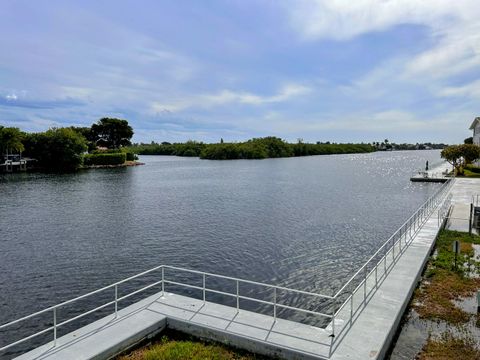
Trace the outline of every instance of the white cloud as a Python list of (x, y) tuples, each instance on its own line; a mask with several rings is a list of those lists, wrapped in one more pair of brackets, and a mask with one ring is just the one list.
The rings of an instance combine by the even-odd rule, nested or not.
[(357, 0), (353, 1), (337, 0), (303, 0), (295, 3), (291, 10), (292, 24), (305, 38), (315, 39), (319, 38), (348, 39), (363, 34), (376, 31), (382, 31), (396, 25), (403, 24), (417, 24), (430, 26), (436, 28), (455, 23), (456, 18), (472, 17), (472, 10), (478, 10), (478, 0), (459, 0), (455, 1), (447, 0), (393, 0), (389, 1), (381, 0)]
[(314, 0), (297, 2), (290, 11), (292, 26), (307, 40), (325, 39), (346, 40), (364, 34), (386, 30), (397, 25), (409, 24), (422, 25), (429, 28), (434, 46), (405, 63), (405, 73), (409, 76), (413, 77), (424, 74), (434, 77), (447, 77), (475, 67), (480, 66), (480, 24), (478, 20), (480, 16), (480, 0), (420, 0), (357, 0), (353, 1), (337, 0)]
[(10, 93), (12, 94), (7, 94), (5, 97), (6, 100), (9, 101), (14, 101), (18, 99), (18, 96), (14, 93)]
[(166, 103), (154, 102), (151, 109), (155, 112), (160, 112), (169, 111), (174, 112), (194, 107), (209, 108), (231, 103), (236, 103), (250, 105), (259, 105), (269, 103), (277, 103), (286, 101), (294, 97), (309, 93), (311, 89), (305, 86), (297, 84), (288, 84), (283, 87), (280, 90), (277, 94), (269, 96), (263, 96), (247, 92), (237, 92), (229, 90), (223, 90), (217, 93), (211, 94), (196, 95), (176, 100)]
[(458, 127), (459, 119), (468, 119), (468, 113), (462, 113), (452, 112), (436, 116), (423, 117), (408, 111), (393, 109), (394, 110), (366, 113), (347, 112), (343, 114), (326, 116), (322, 114), (317, 115), (311, 114), (306, 115), (290, 116), (276, 112), (269, 112), (263, 116), (261, 121), (257, 118), (242, 119), (242, 128), (266, 134), (277, 133), (294, 140), (296, 134), (303, 134), (307, 138), (314, 140), (316, 136), (320, 139), (327, 134), (344, 133), (345, 137), (335, 136), (334, 140), (343, 141), (347, 138), (355, 137), (355, 134), (360, 134), (359, 139), (364, 139), (364, 134), (368, 133), (375, 138), (375, 134), (382, 139), (387, 136), (394, 141), (413, 141), (411, 136), (417, 136), (424, 141), (432, 140), (432, 135), (436, 138), (446, 138), (454, 133), (457, 138), (464, 138), (468, 133), (468, 126)]
[(442, 96), (464, 96), (469, 97), (475, 99), (480, 99), (480, 80), (477, 80), (462, 86), (452, 87), (446, 87), (438, 90), (438, 94)]

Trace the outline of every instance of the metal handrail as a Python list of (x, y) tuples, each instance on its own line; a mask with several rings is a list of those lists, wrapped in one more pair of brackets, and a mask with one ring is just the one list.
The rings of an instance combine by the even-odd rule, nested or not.
[(313, 296), (320, 297), (327, 299), (333, 299), (334, 296), (325, 295), (317, 293), (308, 292), (306, 291), (289, 288), (269, 284), (265, 283), (242, 279), (221, 275), (205, 272), (177, 267), (174, 266), (164, 265), (164, 268), (168, 268), (197, 274), (220, 278), (235, 281), (239, 281), (245, 283), (262, 286), (271, 288), (275, 288), (278, 290), (292, 291), (300, 294)]
[[(294, 306), (278, 303), (276, 295), (278, 290), (286, 291), (304, 295), (307, 295), (332, 301), (333, 297), (326, 295), (299, 290), (243, 279), (183, 268), (165, 265), (161, 265), (96, 290), (39, 311), (7, 323), (0, 326), (0, 330), (45, 313), (53, 312), (53, 326), (7, 345), (0, 348), (0, 352), (20, 344), (37, 336), (53, 330), (54, 334), (53, 340), (55, 345), (57, 338), (57, 329), (61, 326), (65, 325), (109, 306), (115, 305), (115, 316), (117, 316), (119, 302), (139, 293), (158, 285), (162, 285), (162, 293), (164, 293), (165, 284), (171, 284), (201, 290), (203, 291), (203, 298), (205, 302), (205, 292), (215, 293), (237, 298), (237, 310), (239, 310), (239, 300), (242, 299), (274, 306), (274, 318), (276, 319), (277, 308), (283, 308), (321, 316), (329, 319), (333, 316), (319, 311), (314, 311)], [(71, 304), (77, 301), (112, 288), (115, 288), (115, 299), (57, 324), (56, 316), (57, 309), (63, 306)], [(162, 270), (162, 279), (125, 295), (118, 298), (118, 286), (152, 272), (157, 270)], [(241, 283), (263, 286), (274, 290), (273, 302), (240, 295), (238, 285)], [(165, 279), (165, 269), (168, 269), (197, 274), (203, 275), (203, 286), (197, 286), (175, 281)], [(230, 293), (212, 289), (206, 287), (205, 276), (231, 280), (237, 282), (237, 293)]]
[[(383, 260), (387, 270), (386, 261), (387, 257), (391, 252), (394, 262), (402, 253), (402, 238), (405, 237), (405, 244), (403, 249), (409, 245), (407, 238), (408, 234), (412, 242), (412, 229), (414, 234), (444, 199), (446, 194), (453, 184), (454, 179), (449, 179), (411, 216), (388, 239), (349, 279), (333, 296), (316, 293), (238, 278), (166, 265), (160, 265), (112, 284), (23, 317), (0, 326), (0, 330), (42, 314), (53, 311), (53, 325), (36, 333), (0, 348), (3, 351), (30, 339), (53, 330), (53, 342), (56, 346), (57, 334), (57, 328), (111, 305), (115, 306), (115, 317), (117, 317), (118, 309), (118, 302), (158, 285), (161, 285), (163, 295), (165, 291), (165, 284), (171, 284), (201, 290), (203, 294), (203, 302), (207, 292), (219, 294), (236, 298), (236, 308), (240, 310), (240, 299), (252, 301), (273, 306), (273, 314), (275, 321), (277, 316), (277, 308), (282, 308), (320, 316), (330, 319), (332, 327), (332, 336), (335, 336), (335, 319), (350, 300), (351, 306), (351, 321), (353, 314), (353, 296), (364, 286), (364, 302), (366, 302), (367, 292), (367, 280), (375, 272), (375, 289), (378, 285), (377, 270)], [(115, 292), (115, 299), (57, 324), (57, 309), (63, 306), (71, 304), (77, 301), (113, 288)], [(285, 291), (310, 296), (327, 300), (327, 304), (321, 306), (333, 306), (332, 314), (277, 303), (277, 291)], [(145, 286), (126, 295), (118, 298), (118, 286), (157, 270), (161, 270), (161, 280)], [(273, 290), (273, 301), (268, 301), (245, 296), (240, 294), (240, 283), (262, 286)], [(202, 287), (165, 279), (165, 269), (169, 269), (184, 272), (202, 275)], [(207, 288), (206, 283), (207, 276), (236, 282), (236, 293), (231, 293)], [(349, 294), (346, 300), (336, 309), (337, 301), (344, 291), (363, 272), (363, 279)], [(374, 268), (368, 272), (368, 267), (383, 250), (383, 255), (375, 264)], [(395, 248), (400, 243), (400, 252), (395, 255)], [(444, 203), (442, 210), (447, 201), (451, 201), (451, 194)], [(445, 217), (444, 210), (438, 215)]]
[(388, 245), (391, 241), (403, 228), (412, 226), (411, 220), (415, 224), (418, 219), (419, 214), (424, 211), (425, 206), (430, 206), (433, 199), (435, 199), (440, 193), (444, 192), (452, 186), (454, 180), (450, 179), (426, 201), (420, 206), (418, 210), (405, 221), (388, 239), (388, 240), (383, 243), (378, 250), (374, 253), (354, 275), (335, 293), (334, 298), (338, 297), (341, 293), (368, 264)]

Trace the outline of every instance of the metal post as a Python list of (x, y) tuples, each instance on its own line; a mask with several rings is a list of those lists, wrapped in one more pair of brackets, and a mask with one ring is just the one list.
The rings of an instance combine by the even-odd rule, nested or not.
[(56, 346), (57, 336), (57, 320), (56, 307), (54, 307), (53, 310), (53, 316), (54, 338), (54, 346)]
[(206, 284), (205, 273), (203, 273), (203, 303), (207, 302), (206, 301)]
[(162, 298), (164, 295), (164, 268), (162, 265), (161, 277), (162, 275)]
[(236, 302), (237, 312), (239, 312), (239, 282), (240, 281), (236, 280)]
[(378, 276), (377, 274), (378, 270), (377, 272), (378, 266), (378, 262), (375, 266), (375, 287), (378, 288)]
[(332, 337), (336, 336), (335, 335), (335, 314), (336, 296), (333, 300), (332, 315)]
[(365, 266), (364, 269), (364, 301), (366, 305), (366, 289), (367, 273), (367, 266)]
[(350, 310), (350, 322), (352, 325), (353, 319), (353, 298), (354, 294), (353, 289), (351, 293)]
[(387, 257), (387, 250), (385, 246), (384, 262), (384, 273), (386, 277), (387, 269), (387, 263), (386, 265)]
[(118, 287), (116, 284), (114, 288), (115, 294), (115, 318), (117, 318), (118, 312)]
[(274, 288), (273, 300), (274, 304), (274, 321), (276, 321), (277, 311), (277, 289), (275, 286)]
[(392, 248), (392, 259), (394, 263), (395, 261), (395, 242), (393, 236), (392, 239), (392, 243), (393, 241)]
[(470, 205), (469, 223), (469, 235), (472, 235), (472, 220), (473, 208), (474, 206), (472, 202)]

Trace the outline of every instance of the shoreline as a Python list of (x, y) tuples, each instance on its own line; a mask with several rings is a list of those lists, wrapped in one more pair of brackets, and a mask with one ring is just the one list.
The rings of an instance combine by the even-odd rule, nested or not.
[(122, 164), (112, 165), (93, 165), (83, 166), (78, 169), (81, 170), (96, 169), (109, 168), (120, 168), (125, 167), (136, 166), (145, 165), (145, 163), (137, 161), (126, 161), (126, 162)]

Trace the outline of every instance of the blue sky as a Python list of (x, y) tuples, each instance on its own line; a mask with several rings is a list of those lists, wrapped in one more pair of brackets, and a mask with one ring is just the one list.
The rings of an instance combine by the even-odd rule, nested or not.
[(210, 142), (220, 140), (236, 141), (260, 136), (275, 135), (291, 141), (301, 138), (308, 141), (367, 142), (389, 139), (395, 142), (439, 142), (458, 143), (471, 134), (467, 127), (480, 112), (480, 2), (476, 0), (363, 0), (293, 1), (257, 0), (189, 1), (185, 0), (123, 1), (45, 1), (1, 0), (0, 8), (0, 124), (19, 127), (28, 131), (42, 131), (54, 126), (88, 126), (106, 115), (128, 119), (135, 131), (134, 141), (183, 141), (192, 139)]

